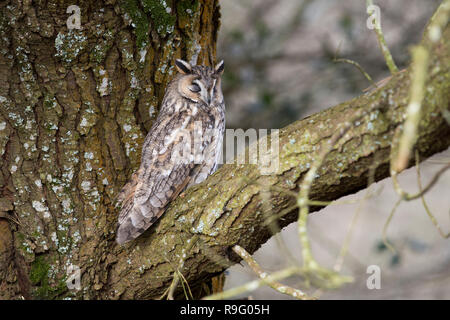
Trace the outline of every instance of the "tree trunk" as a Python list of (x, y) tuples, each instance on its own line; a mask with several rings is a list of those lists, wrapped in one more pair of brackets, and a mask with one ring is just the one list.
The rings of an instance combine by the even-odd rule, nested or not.
[[(146, 134), (156, 116), (167, 83), (175, 73), (173, 62), (175, 58), (182, 57), (194, 63), (212, 65), (213, 61), (219, 24), (218, 0), (185, 0), (181, 1), (157, 0), (117, 0), (75, 1), (80, 10), (81, 29), (69, 29), (75, 11), (66, 12), (74, 1), (11, 0), (0, 3), (0, 295), (2, 299), (77, 297), (91, 298), (100, 297), (99, 293), (112, 298), (119, 295), (120, 290), (109, 290), (109, 270), (115, 259), (114, 233), (118, 213), (113, 206), (116, 194), (140, 164), (140, 149)], [(69, 291), (65, 282), (68, 270), (82, 269), (82, 291)]]

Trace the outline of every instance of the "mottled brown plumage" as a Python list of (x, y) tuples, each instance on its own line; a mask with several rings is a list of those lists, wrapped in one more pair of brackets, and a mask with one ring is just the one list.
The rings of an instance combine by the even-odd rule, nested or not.
[(117, 243), (122, 244), (136, 238), (152, 225), (163, 213), (168, 203), (176, 197), (187, 187), (201, 182), (216, 170), (221, 155), (225, 120), (224, 114), (225, 110), (220, 77), (223, 71), (223, 60), (213, 68), (205, 66), (193, 66), (182, 60), (176, 60), (176, 66), (179, 72), (169, 84), (165, 93), (158, 117), (149, 132), (144, 142), (140, 167), (120, 193), (118, 199), (122, 204), (118, 220)]

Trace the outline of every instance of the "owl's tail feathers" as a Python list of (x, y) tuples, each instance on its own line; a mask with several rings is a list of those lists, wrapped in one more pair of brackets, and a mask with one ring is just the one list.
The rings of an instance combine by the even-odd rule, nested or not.
[(127, 242), (136, 238), (140, 234), (133, 225), (131, 218), (133, 214), (134, 202), (134, 198), (136, 187), (138, 182), (139, 170), (133, 174), (130, 180), (123, 188), (117, 197), (116, 207), (121, 207), (121, 208), (118, 220), (118, 224), (119, 224), (117, 232), (116, 240), (119, 244), (123, 244)]
[(118, 227), (116, 235), (116, 240), (118, 244), (123, 244), (137, 238), (139, 236), (154, 223), (163, 212), (162, 208), (154, 208), (149, 201), (141, 204), (136, 202), (135, 199), (136, 190), (138, 185), (138, 178), (141, 170), (139, 170), (132, 175), (131, 179), (123, 188), (117, 198), (117, 206), (121, 203), (121, 207), (118, 220)]
[(146, 205), (141, 205), (133, 203), (133, 199), (127, 207), (123, 207), (120, 213), (119, 224), (116, 236), (116, 240), (118, 244), (123, 244), (132, 240), (135, 239), (146, 231), (157, 219), (161, 214), (163, 210), (153, 208), (153, 207)]
[(145, 231), (145, 229), (136, 228), (133, 224), (130, 217), (128, 218), (127, 218), (125, 222), (119, 225), (119, 227), (117, 231), (116, 238), (117, 243), (121, 245), (135, 239)]

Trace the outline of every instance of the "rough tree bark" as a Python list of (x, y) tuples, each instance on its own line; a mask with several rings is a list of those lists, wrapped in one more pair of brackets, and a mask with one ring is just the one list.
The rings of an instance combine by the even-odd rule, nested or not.
[[(114, 2), (81, 2), (83, 30), (70, 33), (65, 26), (65, 7), (62, 2), (36, 10), (29, 2), (16, 1), (1, 7), (2, 54), (0, 58), (0, 92), (2, 107), (0, 122), (1, 173), (0, 232), (0, 290), (2, 298), (59, 298), (63, 297), (117, 299), (159, 297), (169, 285), (180, 258), (185, 257), (185, 265), (181, 272), (194, 289), (235, 262), (229, 248), (237, 243), (252, 253), (272, 235), (264, 223), (265, 214), (275, 215), (296, 202), (284, 192), (271, 191), (270, 208), (263, 204), (260, 195), (269, 185), (296, 191), (315, 154), (344, 121), (348, 121), (361, 109), (378, 106), (378, 110), (365, 117), (345, 136), (328, 156), (312, 186), (310, 198), (317, 200), (332, 200), (365, 188), (370, 167), (376, 162), (375, 179), (379, 180), (389, 175), (388, 164), (394, 131), (401, 126), (408, 100), (410, 70), (394, 75), (382, 88), (292, 124), (280, 131), (280, 170), (275, 174), (263, 177), (256, 165), (226, 165), (203, 183), (188, 190), (171, 204), (162, 219), (137, 240), (123, 247), (115, 245), (114, 234), (117, 214), (112, 205), (114, 196), (138, 164), (140, 144), (154, 116), (147, 113), (149, 108), (155, 110), (170, 74), (167, 70), (175, 56), (195, 57), (200, 43), (199, 62), (209, 63), (210, 52), (213, 57), (218, 23), (218, 8), (215, 2), (181, 2), (198, 6), (182, 19), (179, 5), (168, 15), (177, 17), (161, 20), (159, 14), (166, 15), (149, 4), (160, 3), (153, 1), (126, 1), (123, 8)], [(450, 147), (450, 127), (441, 114), (450, 110), (450, 28), (446, 27), (437, 46), (425, 43), (431, 52), (429, 74), (417, 146), (422, 159)], [(67, 290), (64, 280), (69, 265), (81, 267), (81, 291)], [(151, 33), (149, 39), (141, 35), (144, 12), (149, 17)], [(297, 215), (294, 210), (278, 222), (281, 227), (295, 221)], [(140, 44), (145, 42), (147, 52), (143, 63)], [(124, 24), (128, 17), (137, 22), (134, 28)], [(197, 242), (187, 251), (194, 236)], [(169, 22), (169, 28), (157, 28)]]

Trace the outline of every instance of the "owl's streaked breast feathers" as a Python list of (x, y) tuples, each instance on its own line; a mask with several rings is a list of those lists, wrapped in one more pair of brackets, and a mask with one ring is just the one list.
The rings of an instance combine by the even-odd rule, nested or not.
[(168, 203), (187, 187), (201, 182), (216, 170), (222, 149), (223, 134), (225, 126), (225, 109), (221, 87), (221, 81), (220, 77), (223, 71), (223, 60), (213, 68), (205, 66), (193, 66), (182, 60), (176, 60), (176, 66), (179, 73), (168, 85), (157, 119), (147, 135), (142, 150), (141, 164), (139, 170), (133, 174), (132, 179), (124, 186), (117, 199), (122, 203), (118, 221), (117, 242), (122, 244), (136, 238), (152, 225), (163, 213)]

